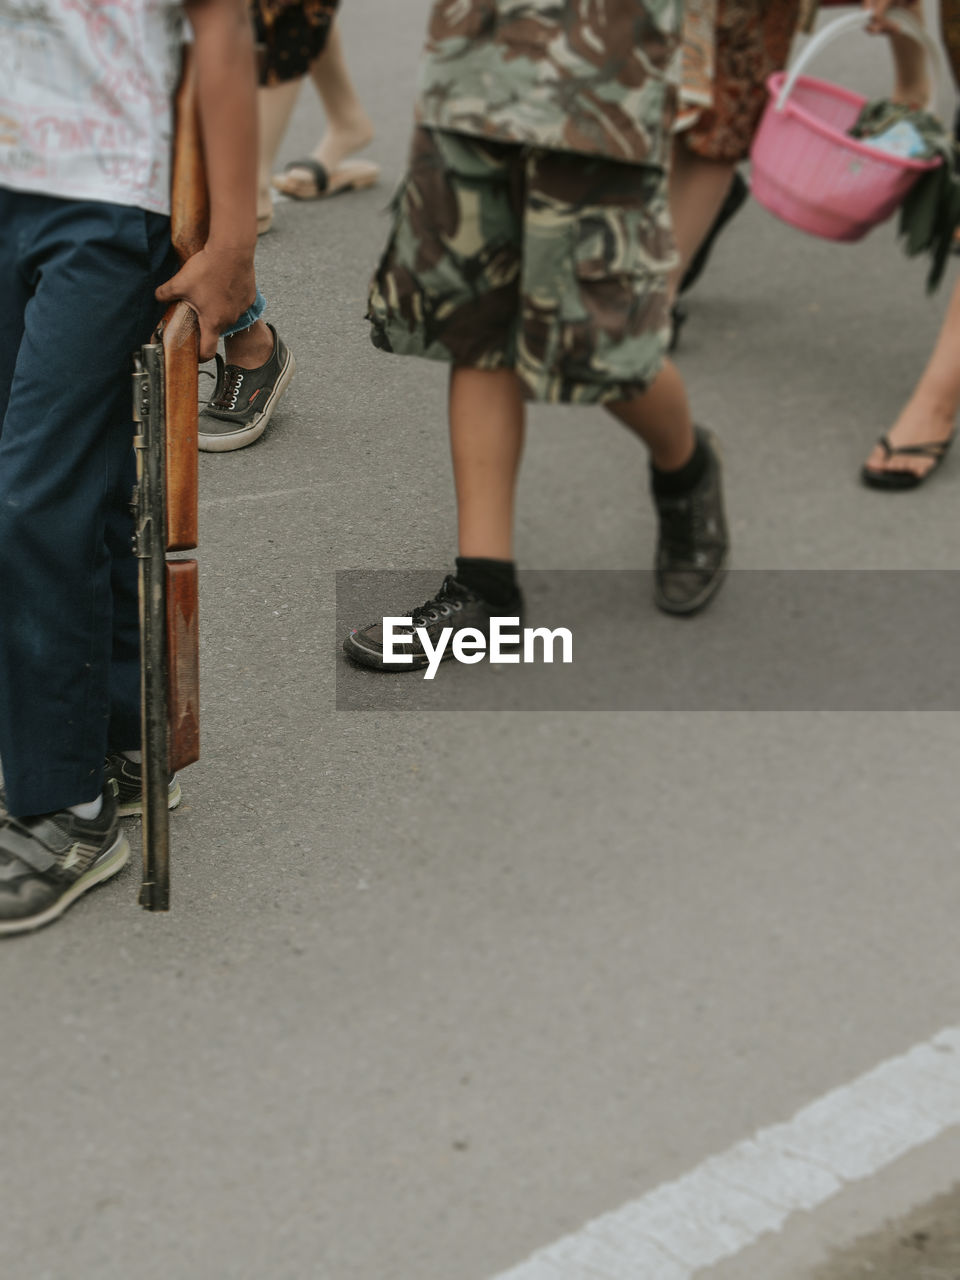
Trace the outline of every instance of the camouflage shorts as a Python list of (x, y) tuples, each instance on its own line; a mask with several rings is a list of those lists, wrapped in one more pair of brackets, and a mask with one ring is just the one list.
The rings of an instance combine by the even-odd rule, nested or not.
[(393, 201), (393, 232), (370, 287), (369, 312), (375, 346), (480, 369), (515, 368), (529, 397), (537, 401), (595, 403), (625, 398), (646, 387), (659, 370), (669, 337), (667, 278), (676, 262), (664, 176), (661, 170), (568, 153), (534, 149), (418, 127), (414, 135), (408, 172)]

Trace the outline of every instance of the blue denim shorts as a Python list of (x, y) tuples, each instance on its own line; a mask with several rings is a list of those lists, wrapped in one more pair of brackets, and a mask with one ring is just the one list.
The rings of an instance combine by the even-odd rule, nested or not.
[(260, 319), (266, 310), (266, 301), (258, 287), (254, 301), (248, 309), (237, 319), (233, 325), (220, 335), (224, 338), (232, 336), (250, 327)]

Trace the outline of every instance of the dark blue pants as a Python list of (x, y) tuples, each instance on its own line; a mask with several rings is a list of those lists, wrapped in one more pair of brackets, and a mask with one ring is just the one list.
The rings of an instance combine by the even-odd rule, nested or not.
[(133, 523), (129, 506), (134, 475), (130, 355), (148, 337), (159, 316), (153, 289), (173, 273), (168, 218), (133, 208), (31, 195), (0, 188), (0, 754), (9, 811), (23, 817), (94, 799), (100, 792), (106, 748), (136, 749), (140, 743), (137, 572), (131, 544)]

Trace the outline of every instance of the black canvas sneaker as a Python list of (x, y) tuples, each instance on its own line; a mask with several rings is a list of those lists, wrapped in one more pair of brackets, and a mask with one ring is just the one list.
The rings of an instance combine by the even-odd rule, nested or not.
[(95, 819), (85, 821), (67, 810), (39, 816), (18, 819), (0, 811), (0, 936), (28, 931), (57, 919), (82, 893), (119, 872), (130, 856), (129, 844), (119, 828), (116, 799), (111, 785), (104, 788), (102, 813)]
[(723, 502), (721, 467), (715, 437), (709, 432), (697, 427), (698, 438), (706, 445), (709, 460), (699, 483), (683, 495), (654, 496), (659, 522), (659, 534), (655, 562), (655, 604), (666, 612), (674, 614), (692, 614), (705, 606), (721, 586), (726, 572), (729, 542)]
[(198, 444), (201, 451), (223, 452), (241, 448), (254, 442), (264, 433), (279, 399), (296, 370), (294, 358), (272, 325), (268, 325), (274, 337), (274, 350), (268, 361), (257, 369), (247, 369), (227, 363), (217, 354), (217, 378), (214, 395), (201, 411), (199, 417)]
[[(105, 771), (105, 780), (114, 784), (116, 788), (118, 814), (121, 817), (133, 816), (142, 814), (142, 767), (140, 763), (131, 761), (121, 753), (110, 753), (107, 757)], [(168, 809), (175, 809), (181, 803), (182, 793), (178, 775), (173, 773), (170, 778), (168, 789)]]
[[(412, 634), (412, 642), (403, 645), (400, 651), (411, 655), (413, 661), (402, 663), (384, 660), (384, 633), (382, 620), (362, 629), (353, 629), (343, 642), (343, 650), (349, 658), (363, 666), (384, 671), (401, 671), (422, 670), (428, 666), (429, 658), (416, 633), (415, 628), (425, 628), (431, 644), (435, 645), (443, 629), (450, 626), (456, 632), (466, 628), (475, 628), (488, 637), (491, 617), (520, 617), (521, 628), (523, 608), (519, 593), (516, 608), (494, 609), (488, 602), (456, 580), (452, 575), (447, 575), (436, 595), (418, 608), (405, 615), (411, 617), (412, 627), (394, 630), (395, 637)], [(448, 642), (441, 660), (446, 661), (453, 657), (452, 644)]]

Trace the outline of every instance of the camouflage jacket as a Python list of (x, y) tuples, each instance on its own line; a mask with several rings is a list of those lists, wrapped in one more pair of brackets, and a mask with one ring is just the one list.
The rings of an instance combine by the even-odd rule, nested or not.
[(421, 124), (500, 140), (606, 157), (627, 162), (666, 166), (676, 99), (673, 70), (682, 19), (683, 0), (435, 0), (430, 20), (416, 116)]

